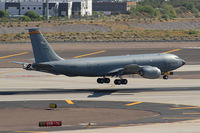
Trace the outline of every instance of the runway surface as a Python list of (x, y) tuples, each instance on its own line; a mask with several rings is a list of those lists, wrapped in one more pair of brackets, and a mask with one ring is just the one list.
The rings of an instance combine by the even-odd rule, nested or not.
[[(117, 86), (113, 84), (113, 77), (110, 84), (106, 84), (100, 85), (96, 83), (96, 78), (82, 77), (76, 77), (72, 78), (64, 76), (57, 76), (49, 74), (32, 71), (26, 71), (20, 68), (15, 68), (20, 66), (10, 63), (10, 61), (25, 61), (32, 62), (29, 59), (33, 57), (30, 46), (25, 44), (19, 45), (6, 45), (1, 45), (0, 54), (0, 112), (6, 113), (10, 111), (14, 115), (13, 111), (19, 112), (24, 111), (36, 113), (39, 111), (43, 112), (48, 111), (48, 114), (54, 113), (54, 118), (46, 116), (43, 120), (50, 120), (63, 117), (64, 126), (52, 128), (39, 128), (37, 123), (41, 120), (36, 117), (31, 122), (33, 123), (27, 123), (27, 128), (23, 128), (23, 124), (19, 125), (14, 128), (8, 128), (13, 127), (12, 122), (3, 128), (0, 126), (1, 132), (34, 132), (34, 130), (45, 132), (56, 131), (69, 130), (63, 132), (106, 132), (145, 132), (168, 132), (172, 133), (181, 132), (187, 133), (188, 126), (193, 133), (200, 130), (200, 103), (200, 60), (199, 56), (200, 45), (196, 42), (188, 43), (142, 43), (129, 45), (131, 43), (103, 44), (96, 44), (93, 47), (90, 43), (86, 45), (76, 44), (76, 49), (71, 43), (67, 49), (65, 44), (53, 45), (57, 53), (65, 58), (75, 58), (116, 55), (129, 54), (139, 54), (159, 52), (164, 52), (176, 54), (185, 60), (188, 64), (174, 72), (176, 75), (170, 76), (169, 80), (158, 79), (154, 80), (144, 79), (137, 76), (127, 76), (129, 83), (125, 86)], [(67, 118), (70, 118), (65, 111), (77, 112), (72, 109), (80, 109), (87, 113), (78, 117), (74, 117), (77, 121), (73, 123), (68, 123)], [(59, 105), (57, 110), (47, 110), (48, 104), (53, 102)], [(146, 112), (154, 115), (143, 118), (134, 119), (134, 116), (143, 116), (143, 111), (148, 111)], [(111, 120), (115, 120), (114, 117), (119, 118), (116, 122), (100, 118), (107, 115), (110, 116)], [(104, 114), (94, 115), (94, 117), (85, 117), (91, 114), (99, 113), (97, 111), (105, 112)], [(136, 113), (136, 115), (130, 115), (135, 111), (142, 111)], [(8, 115), (7, 119), (7, 124), (11, 119)], [(78, 118), (86, 121), (80, 123)], [(109, 111), (118, 113), (110, 114)], [(92, 125), (88, 126), (91, 121)], [(186, 120), (193, 120), (191, 121), (184, 121)], [(85, 129), (83, 130), (76, 130), (78, 129)]]
[[(9, 68), (3, 69), (3, 67), (0, 71), (0, 80), (1, 84), (0, 89), (0, 95), (1, 93), (0, 101), (8, 101), (41, 100), (61, 100), (65, 99), (78, 100), (83, 100), (118, 101), (139, 101), (163, 103), (180, 104), (184, 104), (188, 103), (191, 105), (200, 105), (198, 100), (192, 100), (199, 97), (199, 89), (200, 83), (198, 78), (194, 79), (183, 78), (179, 78), (178, 74), (171, 76), (169, 80), (158, 79), (154, 80), (139, 78), (128, 78), (129, 83), (125, 86), (117, 86), (112, 84), (114, 79), (111, 79), (111, 84), (105, 84), (101, 85), (96, 83), (96, 78), (82, 77), (74, 77), (74, 78), (63, 76), (57, 76), (45, 73), (38, 72), (32, 71), (26, 71), (22, 69), (18, 68)], [(180, 71), (187, 70), (189, 66), (184, 66)], [(189, 71), (182, 77), (187, 77), (187, 75), (191, 75)], [(191, 66), (196, 72), (198, 67)], [(178, 78), (170, 79), (174, 76), (178, 77)], [(189, 100), (184, 98), (186, 97), (192, 98)], [(191, 93), (190, 92), (195, 93), (191, 95), (186, 95)]]
[[(136, 120), (131, 120), (129, 119), (116, 122), (100, 122), (93, 117), (92, 123), (96, 124), (88, 128), (90, 129), (97, 128), (134, 126), (135, 124), (166, 123), (187, 120), (194, 120), (199, 119), (200, 115), (200, 93), (199, 88), (200, 84), (199, 79), (178, 78), (166, 80), (160, 79), (152, 80), (128, 77), (129, 84), (125, 86), (116, 86), (112, 84), (106, 84), (100, 85), (96, 84), (96, 78), (92, 78), (78, 77), (72, 78), (64, 76), (58, 76), (32, 71), (28, 71), (18, 68), (2, 68), (0, 71), (0, 80), (1, 84), (0, 89), (0, 105), (2, 110), (3, 108), (10, 109), (38, 109), (45, 110), (48, 106), (49, 103), (56, 103), (60, 109), (67, 108), (65, 109), (76, 108), (94, 108), (113, 109), (118, 112), (118, 109), (123, 109), (147, 111), (158, 114), (158, 115), (145, 118), (139, 118)], [(39, 128), (38, 123), (42, 119), (36, 119), (31, 128), (28, 124), (26, 129), (17, 127), (12, 132), (20, 131), (24, 132), (25, 131), (56, 131), (80, 129), (88, 129), (87, 124), (82, 125), (78, 122), (72, 125), (70, 124), (64, 124), (69, 126), (67, 126), (52, 128)], [(191, 74), (187, 70), (191, 67), (190, 71), (194, 70), (198, 72), (199, 66), (186, 66), (181, 69), (176, 71), (183, 72), (187, 72), (186, 75)], [(70, 100), (74, 104), (68, 104), (65, 100)], [(50, 116), (42, 120), (52, 120)], [(137, 116), (144, 114), (142, 113), (137, 113)], [(122, 114), (118, 116), (126, 118)], [(129, 118), (135, 118), (132, 114)], [(63, 118), (63, 122), (68, 118)], [(4, 131), (10, 132), (11, 131), (5, 130)], [(127, 106), (128, 103), (131, 106)], [(87, 120), (85, 123), (89, 123)], [(58, 120), (54, 118), (53, 120)]]
[[(41, 131), (56, 131), (69, 130), (101, 128), (116, 127), (123, 127), (127, 126), (143, 124), (164, 123), (169, 123), (179, 121), (187, 120), (200, 119), (200, 108), (194, 107), (190, 109), (186, 106), (177, 106), (170, 104), (162, 104), (139, 102), (141, 103), (135, 102), (131, 103), (127, 102), (119, 102), (101, 101), (97, 102), (91, 101), (73, 101), (74, 104), (68, 104), (64, 101), (36, 101), (14, 102), (0, 102), (1, 107), (0, 112), (1, 119), (3, 119), (9, 115), (13, 118), (6, 118), (8, 119), (1, 122), (2, 127), (0, 130), (1, 133), (10, 132), (16, 132)], [(63, 123), (62, 127), (47, 128), (45, 127), (38, 127), (39, 121), (52, 121), (50, 120), (58, 121), (62, 121)], [(58, 109), (51, 110), (47, 109), (48, 103), (55, 103), (58, 105)], [(8, 127), (12, 131), (6, 131)], [(190, 113), (192, 115), (185, 115)]]

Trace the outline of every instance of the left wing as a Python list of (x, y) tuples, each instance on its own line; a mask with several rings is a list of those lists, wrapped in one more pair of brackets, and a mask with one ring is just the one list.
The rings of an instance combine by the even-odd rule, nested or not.
[(120, 68), (113, 70), (107, 73), (109, 74), (106, 75), (111, 76), (118, 76), (130, 74), (138, 74), (144, 78), (153, 79), (159, 78), (161, 74), (161, 70), (159, 68), (152, 66), (140, 66), (136, 64), (131, 64), (124, 67), (125, 68)]
[(142, 70), (142, 66), (140, 66), (136, 64), (132, 64), (128, 65), (123, 68), (118, 68), (111, 71), (106, 74), (110, 76), (116, 76), (114, 75), (118, 76), (128, 74), (135, 74), (141, 71)]
[(127, 74), (133, 74), (137, 73), (142, 70), (143, 67), (136, 64), (131, 64), (124, 67), (124, 72), (122, 73)]

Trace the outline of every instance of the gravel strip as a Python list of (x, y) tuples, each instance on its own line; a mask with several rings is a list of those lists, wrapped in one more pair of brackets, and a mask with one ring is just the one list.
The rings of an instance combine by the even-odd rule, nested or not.
[[(41, 26), (40, 29), (42, 32), (98, 32), (96, 31), (106, 32), (110, 31), (110, 28), (109, 28), (105, 26), (96, 25), (90, 24), (65, 24), (67, 25), (51, 26)], [(0, 27), (0, 34), (18, 33), (27, 32), (26, 29), (30, 28), (32, 27), (8, 27), (10, 28), (6, 27)]]
[(147, 29), (158, 30), (178, 30), (193, 29), (200, 29), (200, 21), (190, 21), (186, 22), (164, 22), (152, 23), (148, 24), (144, 23), (135, 23), (129, 24), (129, 26), (134, 27), (138, 27)]

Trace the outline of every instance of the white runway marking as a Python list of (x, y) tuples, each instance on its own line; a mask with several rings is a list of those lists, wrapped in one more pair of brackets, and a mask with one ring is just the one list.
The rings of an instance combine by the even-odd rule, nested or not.
[(200, 49), (200, 47), (183, 47), (186, 49)]

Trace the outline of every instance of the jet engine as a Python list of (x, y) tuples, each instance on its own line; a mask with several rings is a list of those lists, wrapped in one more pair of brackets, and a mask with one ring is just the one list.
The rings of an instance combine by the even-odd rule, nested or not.
[(146, 67), (143, 67), (141, 71), (139, 72), (139, 76), (140, 75), (145, 78), (152, 79), (156, 79), (160, 77), (161, 73), (160, 69), (156, 67), (148, 66), (144, 66)]

